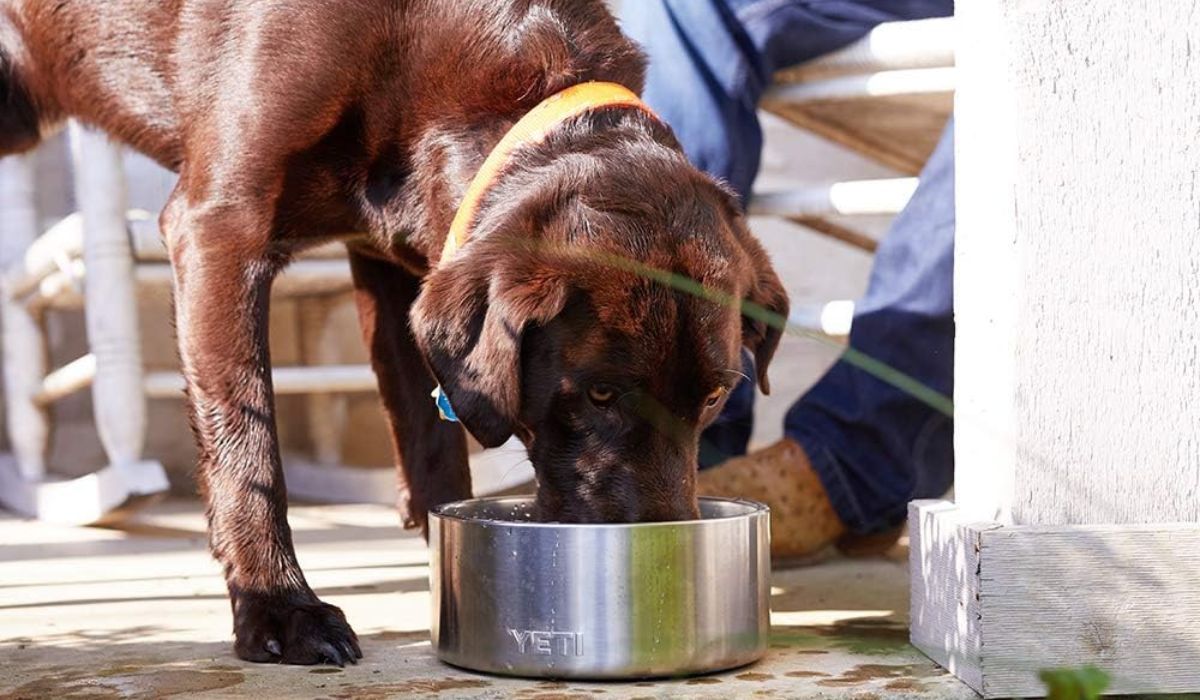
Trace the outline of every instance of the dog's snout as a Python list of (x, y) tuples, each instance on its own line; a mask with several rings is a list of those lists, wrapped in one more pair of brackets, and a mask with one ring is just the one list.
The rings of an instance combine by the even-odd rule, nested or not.
[(640, 516), (637, 520), (641, 522), (658, 522), (692, 520), (699, 518), (699, 511), (696, 499), (693, 497), (689, 499), (685, 498), (672, 499), (668, 501), (655, 503)]
[(677, 478), (666, 479), (663, 474), (653, 474), (634, 470), (594, 488), (578, 483), (572, 488), (555, 488), (562, 484), (539, 482), (536, 513), (539, 520), (546, 522), (605, 523), (665, 522), (698, 519), (699, 515), (694, 476), (687, 474)]

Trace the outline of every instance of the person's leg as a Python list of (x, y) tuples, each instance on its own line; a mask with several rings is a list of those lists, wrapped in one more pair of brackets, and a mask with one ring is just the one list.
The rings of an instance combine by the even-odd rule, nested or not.
[(851, 44), (882, 22), (951, 15), (953, 0), (628, 0), (622, 5), (621, 24), (624, 33), (640, 44), (650, 59), (643, 99), (671, 125), (693, 164), (730, 184), (745, 201), (760, 167), (762, 136), (756, 108), (776, 72)]
[[(842, 358), (785, 416), (785, 434), (802, 445), (841, 519), (852, 533), (869, 534), (893, 528), (903, 523), (909, 499), (939, 496), (950, 487), (953, 477), (952, 421), (946, 400), (923, 400), (858, 366), (853, 355)], [(952, 395), (954, 328), (952, 311), (953, 245), (955, 227), (953, 121), (920, 176), (920, 184), (910, 203), (894, 222), (877, 253), (868, 291), (857, 307), (850, 338), (851, 352), (867, 357), (909, 377), (944, 398)]]
[[(643, 99), (671, 125), (692, 162), (715, 177), (727, 181), (746, 202), (759, 168), (763, 138), (756, 107), (775, 72), (852, 43), (881, 22), (949, 15), (952, 11), (952, 0), (629, 0), (622, 5), (622, 29), (643, 47), (650, 60)], [(751, 379), (738, 386), (718, 421), (703, 434), (700, 466), (708, 468), (731, 456), (745, 454), (752, 430), (755, 387)]]
[(953, 475), (952, 428), (948, 397), (952, 389), (953, 354), (952, 269), (954, 226), (953, 129), (951, 124), (927, 165), (912, 201), (896, 220), (877, 253), (869, 288), (857, 311), (846, 355), (786, 414), (783, 441), (701, 472), (697, 484), (702, 495), (734, 496), (766, 502), (771, 508), (773, 556), (787, 558), (806, 555), (834, 542), (849, 553), (867, 554), (886, 549), (896, 540), (910, 498), (939, 495), (949, 487)]
[[(746, 201), (758, 169), (763, 140), (755, 109), (774, 72), (848, 44), (882, 21), (949, 15), (953, 9), (950, 0), (637, 0), (625, 4), (624, 29), (644, 46), (651, 60), (645, 98), (673, 127), (693, 163), (731, 184)], [(900, 521), (910, 497), (940, 493), (949, 486), (953, 471), (949, 417), (843, 359), (791, 410), (785, 422), (785, 434), (804, 448), (787, 441), (737, 462), (709, 481), (744, 495), (763, 494), (781, 514), (790, 511), (789, 528), (773, 527), (784, 552), (800, 553), (830, 539), (844, 526), (861, 535), (884, 530)], [(892, 367), (944, 394), (951, 392), (953, 337), (951, 312), (953, 224), (953, 167), (952, 128), (931, 160), (911, 205), (896, 221), (878, 253), (868, 296), (860, 303), (851, 340), (852, 350)], [(745, 451), (752, 423), (753, 387), (744, 382), (719, 421), (705, 435), (705, 466)]]

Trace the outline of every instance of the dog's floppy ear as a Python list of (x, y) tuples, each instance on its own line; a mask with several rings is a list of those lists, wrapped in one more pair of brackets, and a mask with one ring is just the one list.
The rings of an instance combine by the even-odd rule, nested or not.
[(768, 255), (759, 242), (748, 229), (740, 202), (731, 190), (719, 184), (719, 188), (725, 197), (725, 202), (734, 234), (746, 255), (748, 266), (746, 273), (742, 326), (743, 344), (754, 356), (758, 384), (765, 395), (770, 393), (770, 387), (767, 374), (768, 367), (779, 345), (789, 313), (789, 301), (787, 293), (773, 267)]
[[(751, 267), (751, 277), (745, 298), (748, 303), (743, 309), (743, 343), (754, 356), (757, 380), (764, 394), (770, 393), (767, 369), (779, 345), (789, 311), (789, 301), (786, 291), (774, 270), (766, 253), (755, 239), (750, 238), (747, 246)], [(769, 318), (764, 318), (763, 310)]]
[(553, 275), (537, 274), (529, 257), (479, 239), (464, 247), (457, 256), (428, 275), (409, 318), (415, 338), (457, 416), (469, 432), (486, 448), (501, 445), (513, 434), (520, 409), (521, 340), (527, 325), (547, 323), (564, 308), (566, 283)]

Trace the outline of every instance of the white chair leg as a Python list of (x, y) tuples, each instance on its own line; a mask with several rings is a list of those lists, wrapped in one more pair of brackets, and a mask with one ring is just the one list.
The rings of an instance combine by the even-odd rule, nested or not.
[[(34, 482), (44, 478), (49, 431), (47, 412), (33, 400), (47, 371), (47, 354), (44, 335), (40, 320), (26, 305), (12, 298), (7, 285), (0, 285), (0, 313), (3, 322), (2, 357), (5, 386), (5, 402), (8, 435), (16, 465), (16, 470), (25, 481)], [(0, 159), (0, 270), (6, 271), (21, 259), (29, 245), (38, 237), (38, 225), (34, 194), (34, 169), (32, 156), (24, 155)]]
[(122, 473), (132, 496), (166, 489), (165, 477), (159, 464), (141, 462), (146, 430), (146, 401), (144, 392), (133, 251), (126, 224), (127, 196), (120, 149), (101, 133), (85, 129), (73, 121), (70, 130), (76, 198), (84, 221), (85, 309), (88, 343), (98, 366), (92, 387), (93, 407), (99, 436), (112, 466)]

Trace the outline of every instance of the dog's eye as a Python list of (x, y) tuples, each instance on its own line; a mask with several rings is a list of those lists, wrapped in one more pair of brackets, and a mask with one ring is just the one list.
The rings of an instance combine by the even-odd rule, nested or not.
[(706, 408), (710, 409), (716, 406), (725, 395), (728, 390), (722, 387), (717, 389), (710, 393), (706, 399)]
[(588, 395), (590, 400), (596, 405), (600, 407), (606, 407), (611, 404), (616, 397), (616, 390), (611, 385), (603, 384), (594, 384), (588, 390)]

